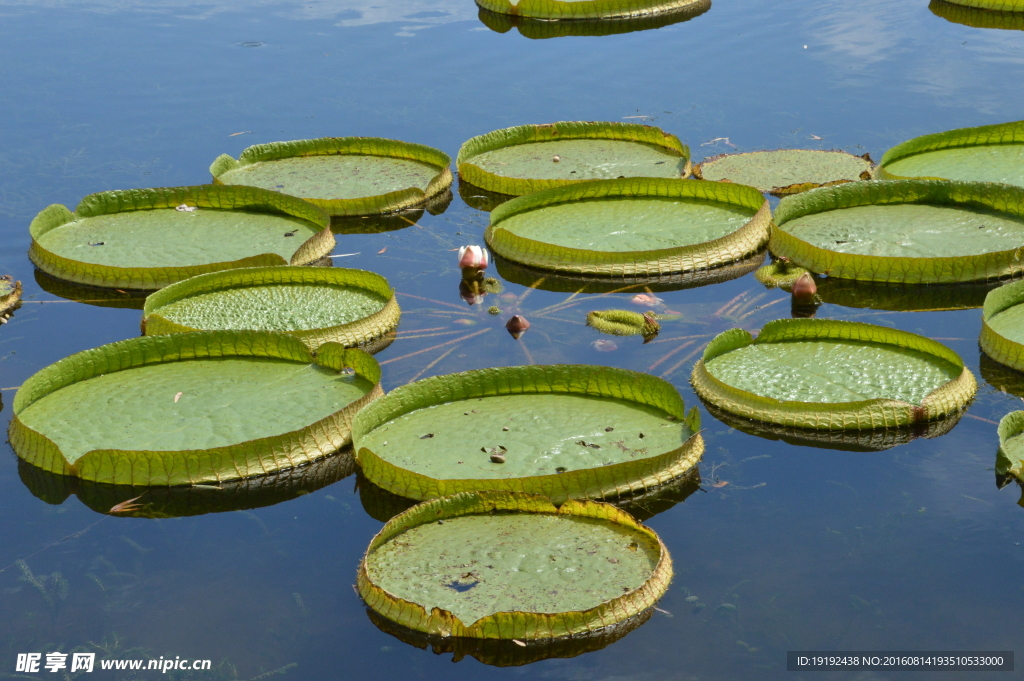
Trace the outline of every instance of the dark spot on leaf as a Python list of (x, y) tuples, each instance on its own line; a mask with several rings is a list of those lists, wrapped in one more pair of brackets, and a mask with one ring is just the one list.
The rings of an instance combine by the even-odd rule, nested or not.
[(291, 231), (284, 234), (285, 237), (290, 237), (294, 236), (297, 233), (298, 229)]
[(666, 162), (664, 161), (659, 161), (661, 162), (656, 162), (653, 164), (658, 165), (663, 164)]
[(643, 432), (639, 433), (639, 438), (643, 439), (645, 436)]
[(610, 558), (609, 557), (608, 562), (615, 564), (619, 563), (620, 562), (619, 559), (615, 558)]
[(480, 583), (476, 581), (467, 584), (456, 581), (453, 581), (445, 585), (450, 588), (455, 590), (460, 593), (467, 591), (473, 588)]
[(89, 246), (100, 246), (105, 245), (105, 242), (97, 242), (93, 243), (90, 243)]
[(567, 468), (563, 467), (558, 467), (555, 469), (556, 473), (565, 473), (567, 470)]
[(848, 243), (848, 241), (846, 240), (836, 240), (835, 243), (837, 244), (841, 244)]
[(612, 427), (606, 427), (605, 430), (605, 432), (611, 432), (615, 429)]
[(591, 443), (587, 443), (583, 440), (579, 440), (575, 444), (585, 447), (597, 449), (601, 449), (600, 445), (595, 444)]
[(979, 225), (978, 229), (982, 229), (985, 228), (986, 225), (982, 224), (984, 225)]
[(429, 433), (419, 437), (421, 438), (419, 439), (427, 439), (435, 437), (433, 433)]

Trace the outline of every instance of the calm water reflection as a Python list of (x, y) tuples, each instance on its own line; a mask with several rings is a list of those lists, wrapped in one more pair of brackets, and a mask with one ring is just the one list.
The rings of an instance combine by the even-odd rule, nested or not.
[[(859, 289), (831, 283), (817, 316), (869, 321), (941, 338), (986, 380), (969, 412), (946, 434), (848, 451), (744, 433), (703, 412), (707, 450), (699, 482), (635, 509), (662, 535), (676, 562), (677, 579), (652, 619), (601, 650), (509, 667), (508, 652), (439, 647), (436, 654), (375, 627), (351, 587), (358, 561), (370, 538), (400, 503), (378, 497), (340, 468), (251, 489), (143, 496), (156, 517), (109, 517), (96, 512), (123, 499), (118, 491), (71, 486), (22, 471), (8, 446), (0, 460), (0, 569), (0, 675), (13, 674), (15, 653), (90, 645), (227, 661), (217, 673), (193, 678), (247, 679), (291, 665), (281, 678), (499, 678), (679, 680), (802, 678), (784, 671), (786, 649), (1012, 649), (1021, 638), (1024, 519), (1015, 485), (1000, 492), (994, 481), (995, 421), (1019, 405), (1017, 378), (978, 360), (981, 290), (970, 286), (951, 293)], [(75, 204), (87, 193), (109, 189), (200, 184), (212, 159), (255, 143), (329, 135), (383, 136), (430, 144), (454, 156), (463, 140), (502, 126), (563, 120), (650, 121), (690, 143), (695, 160), (726, 151), (784, 147), (841, 148), (878, 157), (891, 145), (925, 132), (1019, 119), (1024, 108), (1024, 33), (953, 24), (923, 1), (722, 0), (694, 19), (617, 35), (532, 40), (523, 27), (500, 34), (481, 21), (471, 0), (312, 0), (308, 2), (0, 0), (0, 121), (0, 270), (24, 281), (27, 302), (0, 331), (0, 378), (5, 426), (14, 387), (39, 368), (75, 351), (138, 335), (138, 300), (63, 288), (33, 271), (26, 257), (28, 220), (49, 203)], [(388, 390), (421, 376), (531, 361), (599, 363), (652, 372), (674, 382), (692, 405), (688, 374), (704, 340), (736, 324), (751, 330), (790, 311), (785, 292), (765, 289), (748, 274), (701, 287), (658, 286), (665, 308), (682, 313), (652, 344), (625, 337), (609, 352), (591, 345), (600, 336), (581, 323), (590, 307), (626, 306), (632, 292), (590, 293), (561, 308), (572, 287), (540, 286), (509, 270), (503, 292), (472, 308), (460, 300), (453, 248), (481, 241), (489, 207), (502, 198), (458, 190), (450, 204), (394, 219), (339, 223), (335, 265), (379, 270), (397, 286), (404, 314), (396, 341), (379, 353)], [(65, 599), (20, 580), (22, 557), (35, 575), (61, 574), (68, 586)], [(500, 326), (511, 313), (525, 314), (534, 325), (519, 343)], [(889, 677), (838, 673), (827, 678), (865, 680)]]

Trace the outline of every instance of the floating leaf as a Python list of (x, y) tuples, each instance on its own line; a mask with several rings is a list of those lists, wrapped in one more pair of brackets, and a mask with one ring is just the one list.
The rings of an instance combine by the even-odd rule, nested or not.
[(714, 156), (694, 168), (694, 175), (707, 181), (724, 181), (750, 186), (777, 196), (796, 194), (817, 187), (870, 179), (872, 167), (870, 159), (865, 156), (856, 156), (840, 151), (826, 151), (791, 149), (776, 150)]
[(940, 343), (912, 333), (864, 323), (813, 319), (784, 319), (767, 323), (756, 339), (742, 329), (727, 330), (711, 341), (693, 370), (691, 380), (698, 396), (721, 409), (741, 417), (797, 428), (828, 430), (862, 430), (899, 427), (940, 419), (960, 411), (970, 402), (976, 390), (975, 378), (956, 353)]
[(774, 260), (768, 264), (757, 269), (754, 276), (760, 282), (769, 288), (781, 288), (788, 291), (796, 281), (804, 274), (810, 273), (807, 269), (793, 265), (788, 259), (782, 260)]
[(332, 216), (354, 216), (387, 213), (425, 204), (430, 198), (446, 192), (451, 183), (450, 158), (442, 152), (427, 146), (380, 138), (341, 137), (303, 140), (255, 145), (244, 150), (237, 161), (224, 153), (209, 168), (216, 184), (255, 186), (301, 198), (320, 207)]
[[(393, 493), (413, 499), (429, 499), (464, 491), (499, 489), (547, 494), (556, 504), (569, 498), (602, 498), (631, 493), (668, 481), (690, 470), (702, 455), (703, 442), (699, 435), (699, 416), (694, 409), (687, 415), (680, 395), (669, 383), (648, 375), (625, 370), (583, 365), (554, 365), (487, 369), (429, 378), (397, 388), (383, 400), (358, 414), (353, 430), (357, 459), (367, 479)], [(506, 463), (491, 464), (488, 452), (499, 446), (507, 450)], [(428, 430), (435, 436), (427, 441), (419, 437)], [(575, 444), (584, 435), (587, 446)]]
[(147, 298), (142, 327), (147, 335), (218, 329), (247, 329), (285, 332), (297, 337), (313, 349), (326, 342), (337, 342), (349, 347), (361, 346), (385, 335), (397, 326), (401, 314), (393, 292), (384, 277), (368, 271), (340, 268), (265, 267), (240, 269), (197, 276), (162, 289)]
[(740, 260), (760, 250), (767, 241), (772, 212), (760, 192), (746, 186), (643, 178), (630, 179), (598, 181), (550, 189), (509, 201), (494, 210), (485, 237), (494, 253), (532, 267), (569, 273), (605, 276), (644, 276), (648, 277), (713, 268)]
[(920, 178), (1005, 183), (1024, 186), (1024, 120), (1007, 123), (952, 130), (918, 137), (897, 145), (885, 153), (876, 172), (879, 179), (891, 179)]
[(967, 282), (1006, 277), (1024, 272), (1021, 245), (1024, 241), (1024, 188), (991, 183), (920, 180), (901, 180), (884, 182), (861, 182), (822, 188), (783, 199), (777, 208), (769, 248), (775, 254), (811, 271), (845, 279), (915, 284)]
[(587, 313), (587, 325), (603, 333), (620, 336), (642, 335), (646, 338), (654, 338), (661, 328), (656, 315), (649, 313), (641, 313), (625, 310), (602, 310)]
[[(64, 205), (54, 204), (40, 212), (29, 226), (32, 240), (29, 256), (34, 264), (49, 275), (75, 283), (109, 288), (155, 290), (191, 276), (228, 269), (265, 265), (308, 265), (329, 254), (336, 242), (328, 227), (328, 217), (321, 210), (298, 199), (251, 187), (200, 186), (103, 192), (85, 197), (72, 214)], [(178, 211), (174, 208), (186, 202), (201, 208), (194, 212)], [(284, 235), (293, 231), (292, 239)]]
[[(613, 12), (626, 5), (620, 0), (611, 0), (564, 2), (548, 2), (551, 11), (559, 15), (543, 19), (530, 18), (538, 15), (509, 14), (510, 0), (483, 0), (480, 4), (479, 20), (494, 32), (505, 33), (515, 27), (525, 37), (532, 39), (544, 39), (568, 36), (604, 36), (659, 28), (689, 20), (710, 10), (712, 0), (652, 0), (646, 3), (633, 1), (633, 5), (647, 4), (657, 13), (642, 13), (634, 11), (616, 18), (583, 19), (572, 16), (570, 21), (551, 21), (550, 18), (563, 18), (566, 13), (583, 8), (600, 10), (599, 5), (610, 6), (617, 5)], [(517, 8), (540, 7), (539, 3), (519, 1)], [(483, 6), (498, 8), (492, 12)], [(545, 7), (532, 11), (548, 11)]]
[(1005, 415), (1000, 421), (998, 427), (998, 434), (1000, 444), (997, 455), (995, 468), (997, 476), (1005, 477), (1011, 476), (1020, 482), (1024, 482), (1024, 411), (1014, 411)]
[[(532, 641), (565, 637), (601, 629), (636, 616), (653, 606), (667, 589), (672, 574), (670, 557), (657, 535), (614, 506), (594, 501), (567, 501), (558, 508), (542, 496), (510, 492), (467, 492), (421, 504), (390, 520), (373, 539), (358, 569), (357, 589), (370, 608), (383, 617), (409, 629), (447, 637)], [(558, 579), (558, 588), (552, 590), (550, 578)], [(453, 588), (460, 583), (473, 588)]]
[[(17, 393), (8, 437), (18, 456), (47, 471), (110, 484), (161, 485), (193, 484), (242, 478), (296, 466), (332, 453), (350, 441), (350, 423), (355, 412), (381, 395), (379, 367), (369, 354), (330, 343), (320, 346), (316, 358), (300, 340), (286, 334), (250, 331), (202, 331), (131, 339), (80, 352), (43, 369), (25, 381)], [(185, 390), (189, 398), (173, 403), (167, 396)]]
[(956, 4), (954, 0), (932, 0), (929, 5), (929, 9), (935, 14), (949, 21), (956, 23), (978, 28), (990, 28), (1016, 30), (1024, 30), (1024, 4), (1018, 1), (1016, 11), (997, 11), (990, 9), (979, 9), (974, 6), (969, 7), (964, 4)]
[[(519, 126), (495, 131), (471, 139), (463, 144), (456, 159), (460, 180), (489, 191), (501, 194), (522, 195), (584, 181), (625, 177), (639, 177), (680, 179), (690, 175), (689, 149), (674, 136), (652, 126), (611, 122), (559, 122), (550, 124)], [(552, 161), (558, 155), (560, 162)]]
[(982, 351), (998, 362), (1019, 371), (1024, 370), (1024, 281), (1016, 281), (992, 290), (985, 298), (982, 319), (982, 328), (979, 341)]

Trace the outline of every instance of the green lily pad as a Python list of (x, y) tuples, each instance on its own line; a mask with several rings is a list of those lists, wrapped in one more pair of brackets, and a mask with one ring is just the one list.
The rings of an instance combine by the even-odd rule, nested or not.
[(13, 312), (20, 304), (22, 293), (22, 286), (20, 281), (15, 281), (11, 275), (2, 275), (0, 278), (0, 319), (5, 320), (10, 317)]
[[(93, 482), (76, 477), (52, 473), (18, 459), (18, 471), (21, 481), (34, 496), (49, 504), (60, 505), (73, 495), (83, 504), (98, 513), (137, 518), (174, 518), (253, 509), (271, 506), (323, 488), (352, 474), (356, 468), (350, 448), (305, 465), (261, 476), (209, 485), (151, 486), (115, 485)], [(111, 511), (120, 505), (124, 510)]]
[(771, 213), (767, 202), (757, 190), (740, 185), (641, 178), (597, 181), (550, 189), (509, 201), (494, 210), (484, 237), (495, 254), (533, 267), (570, 273), (604, 276), (651, 276), (708, 269), (740, 260), (760, 250), (768, 240)]
[(1024, 281), (1016, 281), (992, 290), (985, 298), (982, 319), (982, 327), (979, 343), (983, 352), (1000, 363), (1019, 371), (1024, 370), (1024, 303)]
[(699, 414), (693, 410), (687, 415), (677, 390), (663, 380), (631, 371), (584, 365), (554, 365), (486, 369), (430, 378), (400, 387), (373, 408), (360, 413), (352, 428), (357, 460), (366, 478), (388, 491), (412, 499), (429, 499), (464, 491), (495, 489), (545, 494), (558, 504), (566, 499), (614, 497), (661, 484), (690, 470), (702, 456), (703, 442), (699, 435)]
[(948, 0), (953, 4), (980, 9), (1008, 12), (1024, 12), (1024, 0)]
[(633, 18), (680, 11), (711, 4), (706, 0), (518, 0), (514, 3), (510, 0), (475, 0), (481, 9), (496, 13), (534, 19), (551, 20), (622, 19)]
[(653, 338), (660, 330), (659, 318), (664, 316), (651, 313), (643, 314), (635, 311), (613, 309), (609, 310), (590, 311), (587, 315), (586, 325), (608, 335), (626, 336), (641, 335), (648, 339)]
[(29, 226), (32, 239), (29, 257), (42, 272), (73, 283), (110, 288), (154, 290), (195, 275), (229, 269), (265, 265), (308, 265), (329, 254), (335, 245), (328, 218), (320, 209), (294, 198), (255, 188), (200, 186), (103, 192), (85, 197), (72, 214), (64, 205), (54, 204), (40, 212)]
[(910, 178), (943, 179), (982, 182), (996, 182), (1024, 186), (1024, 121), (959, 129), (918, 137), (897, 145), (885, 153), (876, 171), (878, 179), (903, 179)]
[(970, 282), (1008, 277), (1024, 272), (1021, 245), (1024, 241), (1024, 188), (990, 183), (919, 180), (853, 183), (819, 189), (783, 199), (777, 208), (769, 247), (772, 253), (810, 271), (844, 279), (915, 284)]
[(794, 149), (779, 150), (720, 155), (709, 158), (694, 168), (694, 176), (710, 181), (724, 181), (755, 187), (760, 191), (779, 196), (790, 195), (818, 187), (870, 179), (873, 164), (868, 156), (855, 156), (844, 152)]
[[(990, 28), (1014, 30), (1024, 30), (1024, 10), (1012, 11), (998, 11), (990, 9), (980, 9), (942, 0), (931, 0), (929, 8), (934, 14), (951, 22), (978, 28)], [(1024, 8), (1024, 3), (1020, 3), (1022, 8)]]
[(445, 192), (451, 184), (450, 158), (441, 151), (422, 145), (378, 138), (343, 137), (279, 142), (252, 146), (244, 150), (237, 161), (224, 153), (209, 168), (216, 184), (253, 186), (301, 198), (320, 207), (332, 216), (358, 216), (392, 212), (425, 204), (429, 199)]
[(8, 435), (16, 453), (30, 463), (51, 472), (109, 484), (168, 485), (204, 483), (243, 478), (296, 466), (331, 454), (350, 441), (350, 423), (355, 412), (381, 395), (378, 365), (368, 354), (331, 343), (319, 347), (316, 359), (300, 340), (285, 334), (251, 331), (207, 331), (130, 339), (77, 353), (37, 372), (18, 389)]
[(1024, 411), (1014, 411), (1004, 416), (1000, 421), (998, 428), (998, 434), (1000, 443), (995, 466), (997, 475), (1014, 477), (1019, 481), (1024, 482)]
[(350, 347), (360, 346), (385, 335), (397, 326), (401, 314), (394, 293), (384, 277), (368, 271), (340, 268), (264, 267), (239, 269), (202, 275), (171, 285), (149, 296), (144, 311), (143, 328), (146, 335), (221, 329), (247, 329), (285, 332), (297, 337), (313, 349), (326, 342), (335, 342)]
[[(538, 19), (516, 14), (493, 12), (481, 7), (478, 15), (481, 22), (495, 32), (505, 33), (516, 27), (524, 37), (531, 39), (546, 39), (568, 36), (605, 36), (659, 28), (690, 20), (708, 11), (711, 6), (711, 0), (688, 0), (684, 2), (658, 2), (649, 4), (662, 6), (675, 5), (675, 8), (666, 9), (653, 14), (633, 14), (616, 18), (584, 19), (575, 19), (567, 21), (554, 21), (547, 19)], [(579, 9), (575, 6), (589, 4), (578, 0), (569, 9)], [(569, 5), (569, 1), (552, 4)], [(499, 4), (504, 5), (504, 0), (497, 0)], [(495, 0), (489, 0), (488, 4), (494, 4)]]
[(556, 187), (592, 180), (637, 177), (681, 179), (690, 175), (689, 149), (674, 136), (651, 126), (635, 124), (595, 122), (560, 122), (552, 124), (520, 126), (499, 130), (470, 139), (462, 145), (457, 158), (457, 166), (461, 180), (491, 192), (518, 196)]
[(614, 506), (592, 501), (569, 500), (557, 508), (544, 496), (494, 491), (464, 493), (423, 503), (389, 521), (371, 542), (357, 572), (357, 588), (367, 605), (380, 615), (407, 628), (431, 634), (467, 638), (532, 640), (558, 638), (600, 629), (635, 616), (651, 607), (666, 592), (671, 576), (671, 562), (666, 549), (654, 533)]
[(768, 288), (781, 288), (789, 291), (798, 278), (809, 271), (807, 269), (796, 266), (785, 260), (773, 260), (772, 262), (757, 269), (755, 273), (755, 278)]
[(691, 381), (700, 398), (733, 415), (790, 427), (823, 430), (863, 430), (900, 427), (940, 419), (960, 411), (970, 402), (976, 390), (975, 379), (956, 353), (936, 341), (911, 333), (863, 323), (812, 319), (781, 319), (766, 324), (756, 339), (742, 329), (731, 329), (714, 338), (694, 368)]

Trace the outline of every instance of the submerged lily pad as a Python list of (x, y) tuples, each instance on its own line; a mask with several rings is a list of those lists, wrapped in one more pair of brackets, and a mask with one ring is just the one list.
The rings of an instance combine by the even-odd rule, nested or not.
[(321, 346), (315, 357), (299, 339), (280, 333), (249, 331), (207, 331), (130, 339), (80, 352), (38, 371), (18, 389), (8, 436), (16, 453), (30, 463), (51, 472), (109, 484), (170, 485), (216, 482), (269, 473), (330, 455), (350, 441), (350, 423), (355, 412), (381, 395), (379, 365), (367, 353), (330, 343)]
[(811, 319), (783, 319), (767, 323), (755, 340), (745, 329), (731, 329), (713, 339), (694, 368), (690, 381), (701, 398), (725, 411), (741, 417), (797, 428), (828, 430), (862, 430), (899, 427), (940, 419), (960, 411), (972, 398), (977, 388), (974, 377), (956, 353), (939, 343), (916, 334), (864, 323)]
[(586, 365), (553, 365), (485, 369), (429, 378), (396, 389), (380, 402), (361, 412), (352, 427), (357, 460), (368, 480), (393, 493), (413, 499), (429, 499), (465, 491), (492, 489), (545, 494), (558, 504), (566, 499), (614, 497), (661, 484), (687, 472), (699, 461), (703, 451), (697, 410), (685, 414), (683, 401), (674, 387), (661, 379), (631, 371)]
[(1024, 120), (1007, 123), (952, 130), (918, 137), (897, 145), (885, 153), (876, 171), (877, 178), (884, 179), (926, 178), (984, 182), (997, 182), (1024, 186)]
[(1000, 11), (963, 6), (952, 1), (938, 0), (931, 0), (929, 8), (934, 14), (952, 22), (978, 28), (990, 28), (1014, 30), (1024, 30), (1024, 9), (1017, 11)]
[(335, 342), (350, 347), (360, 346), (385, 335), (397, 326), (401, 312), (393, 292), (384, 277), (368, 271), (339, 268), (265, 267), (240, 269), (197, 276), (165, 288), (149, 296), (144, 311), (143, 328), (146, 335), (221, 329), (247, 329), (285, 332), (297, 337), (313, 349), (326, 342)]
[(845, 152), (795, 149), (779, 149), (779, 150), (721, 155), (709, 158), (694, 168), (694, 175), (707, 181), (723, 181), (748, 185), (777, 196), (791, 195), (817, 187), (870, 179), (873, 164), (868, 156), (855, 156)]
[(493, 210), (485, 238), (494, 253), (532, 267), (564, 272), (605, 276), (651, 276), (708, 269), (740, 260), (760, 250), (767, 241), (772, 212), (761, 194), (747, 186), (658, 179), (639, 178), (598, 181), (550, 189), (509, 201)]
[(811, 271), (845, 279), (915, 284), (968, 282), (1007, 277), (1024, 272), (1021, 245), (1024, 241), (1024, 188), (991, 183), (918, 180), (901, 180), (882, 182), (862, 182), (822, 188), (783, 199), (777, 208), (769, 247), (771, 252)]
[(6, 320), (20, 304), (22, 293), (22, 286), (20, 281), (15, 281), (11, 275), (2, 275), (0, 278), (0, 320)]
[(992, 290), (985, 298), (982, 319), (982, 328), (979, 341), (982, 351), (998, 362), (1019, 371), (1024, 371), (1024, 281), (1016, 281)]
[(29, 226), (32, 240), (29, 256), (34, 264), (49, 275), (78, 284), (111, 288), (153, 290), (199, 274), (241, 267), (310, 264), (329, 254), (335, 245), (325, 212), (298, 199), (250, 187), (199, 186), (102, 192), (84, 197), (73, 214), (64, 205), (54, 204), (40, 212)]
[[(494, 32), (505, 33), (516, 27), (524, 37), (531, 39), (545, 39), (568, 36), (605, 36), (659, 28), (689, 20), (707, 12), (711, 6), (711, 0), (653, 0), (647, 4), (667, 8), (652, 14), (642, 14), (635, 12), (614, 18), (577, 18), (567, 21), (553, 21), (549, 19), (539, 19), (520, 14), (510, 14), (505, 6), (510, 4), (510, 0), (484, 0), (480, 5), (479, 20)], [(597, 3), (577, 0), (550, 3), (556, 10), (571, 10)], [(483, 8), (501, 4), (502, 9), (495, 11)], [(518, 7), (524, 7), (531, 4), (520, 1)]]
[(592, 180), (636, 177), (682, 179), (690, 174), (689, 149), (674, 136), (652, 126), (607, 122), (559, 122), (545, 125), (525, 125), (495, 131), (470, 139), (462, 145), (457, 158), (457, 166), (461, 180), (491, 192), (518, 196), (565, 185)]
[(367, 605), (380, 615), (407, 628), (435, 635), (465, 638), (534, 640), (559, 638), (599, 630), (635, 616), (650, 608), (666, 592), (672, 573), (668, 552), (657, 536), (622, 510), (601, 502), (569, 500), (557, 508), (547, 498), (537, 495), (494, 491), (464, 493), (423, 503), (389, 521), (371, 542), (357, 572), (357, 588)]
[(450, 158), (442, 152), (427, 146), (380, 138), (340, 137), (270, 143), (252, 146), (244, 150), (237, 161), (224, 153), (213, 162), (209, 170), (216, 184), (255, 186), (301, 198), (320, 207), (332, 216), (370, 215), (391, 212), (417, 206), (446, 191), (453, 180), (449, 167)]

